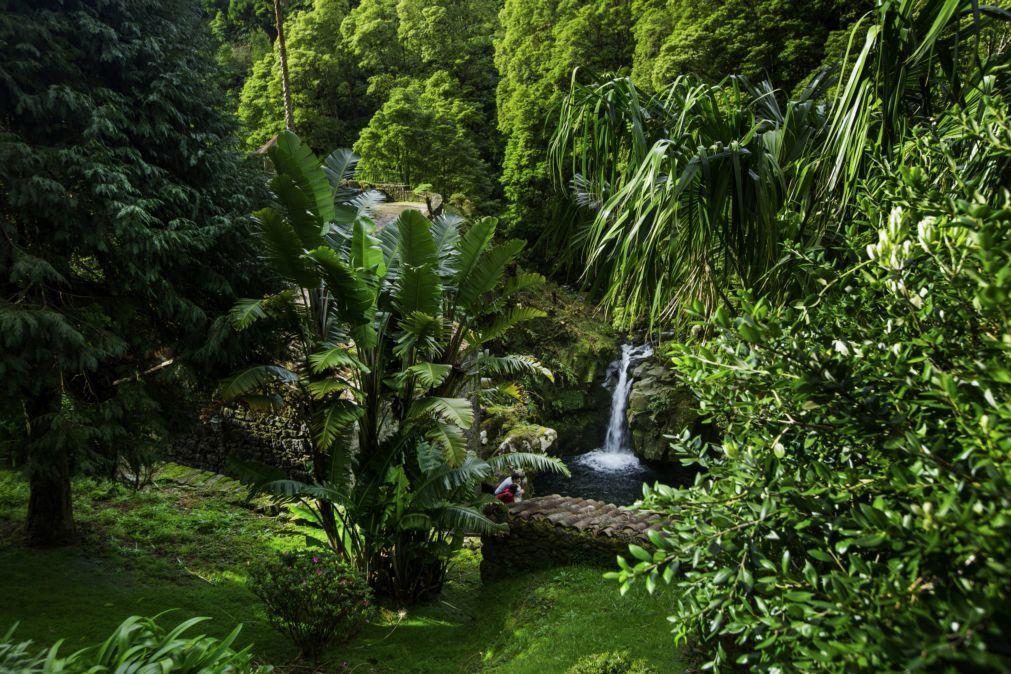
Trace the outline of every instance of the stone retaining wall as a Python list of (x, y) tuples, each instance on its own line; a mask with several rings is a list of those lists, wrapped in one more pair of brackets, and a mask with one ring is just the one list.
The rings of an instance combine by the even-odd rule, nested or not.
[(509, 506), (497, 507), (491, 512), (492, 517), (509, 525), (508, 533), (482, 537), (481, 578), (488, 580), (540, 568), (572, 564), (614, 567), (616, 555), (628, 553), (628, 543), (648, 544), (646, 530), (659, 527), (662, 519), (654, 513), (633, 511), (600, 501), (555, 495), (531, 498)]
[(190, 428), (178, 433), (167, 449), (165, 458), (187, 466), (220, 473), (228, 473), (227, 464), (230, 456), (243, 461), (262, 463), (279, 469), (296, 476), (305, 475), (307, 463), (312, 455), (308, 429), (286, 417), (252, 412), (242, 407), (205, 408), (198, 419), (192, 421)]

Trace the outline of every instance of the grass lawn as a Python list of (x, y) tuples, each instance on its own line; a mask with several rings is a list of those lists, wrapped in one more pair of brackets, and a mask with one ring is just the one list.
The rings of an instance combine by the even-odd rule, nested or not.
[[(259, 659), (285, 670), (309, 671), (285, 638), (270, 627), (256, 597), (246, 587), (249, 565), (265, 555), (304, 544), (302, 534), (282, 517), (270, 517), (244, 503), (244, 494), (230, 481), (169, 464), (159, 471), (156, 485), (138, 493), (116, 485), (84, 479), (75, 482), (75, 507), (83, 541), (79, 547), (45, 551), (27, 550), (17, 542), (27, 500), (27, 486), (21, 477), (8, 471), (0, 472), (0, 630), (19, 621), (16, 636), (45, 646), (63, 638), (67, 652), (99, 641), (129, 615), (153, 615), (175, 608), (164, 620), (169, 625), (194, 615), (211, 617), (199, 630), (222, 637), (238, 623), (244, 624), (241, 645), (252, 643)], [(614, 584), (601, 578), (602, 570), (567, 566), (483, 585), (479, 576), (480, 551), (463, 549), (454, 564), (446, 588), (438, 599), (416, 607), (390, 607), (353, 642), (332, 648), (322, 670), (366, 672), (457, 672), (562, 673), (584, 654), (623, 649), (652, 663), (661, 673), (683, 671), (665, 620), (670, 599), (660, 591), (653, 598), (634, 592), (621, 599)]]

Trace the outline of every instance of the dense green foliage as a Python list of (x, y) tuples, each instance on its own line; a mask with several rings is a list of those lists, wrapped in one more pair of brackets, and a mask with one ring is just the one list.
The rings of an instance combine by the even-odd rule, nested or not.
[(560, 461), (540, 455), (515, 453), (481, 459), (466, 436), (481, 398), (510, 395), (509, 379), (520, 374), (552, 375), (532, 356), (492, 355), (488, 346), (516, 324), (543, 316), (543, 312), (509, 304), (513, 294), (544, 282), (538, 274), (505, 275), (524, 244), (515, 240), (494, 246), (495, 219), (477, 219), (461, 234), (459, 218), (442, 217), (432, 221), (410, 208), (377, 234), (374, 223), (362, 212), (368, 197), (334, 206), (349, 165), (349, 153), (337, 151), (323, 165), (295, 135), (284, 131), (269, 152), (277, 174), (270, 183), (277, 203), (256, 213), (268, 262), (287, 287), (275, 295), (239, 303), (232, 314), (240, 329), (263, 319), (278, 320), (294, 348), (290, 362), (252, 367), (227, 381), (221, 390), (224, 398), (287, 406), (313, 430), (313, 483), (266, 477), (257, 485), (285, 500), (302, 502), (334, 551), (364, 573), (375, 589), (411, 600), (440, 589), (450, 555), (462, 542), (462, 535), (500, 530), (481, 510), (492, 498), (478, 494), (477, 484), (512, 469), (565, 470)]
[(491, 191), (489, 167), (482, 159), (476, 136), (470, 129), (480, 127), (483, 119), (482, 111), (474, 104), (460, 99), (455, 94), (456, 85), (444, 71), (424, 81), (415, 81), (392, 87), (386, 101), (372, 118), (353, 147), (363, 158), (358, 167), (360, 177), (370, 181), (400, 183), (413, 188), (424, 183), (447, 199), (452, 195), (459, 194), (477, 202), (487, 198)]
[(488, 132), (494, 125), (494, 89), (498, 80), (492, 59), (492, 38), (498, 27), (497, 3), (487, 0), (365, 0), (352, 11), (343, 27), (345, 42), (369, 78), (370, 90), (382, 103), (354, 148), (362, 157), (361, 172), (375, 182), (402, 182), (411, 187), (428, 182), (447, 199), (454, 193), (461, 193), (474, 202), (485, 203), (494, 193), (493, 183), (500, 154), (498, 134)]
[(869, 0), (806, 0), (787, 2), (776, 0), (734, 0), (717, 3), (700, 0), (636, 0), (635, 5), (635, 58), (632, 75), (639, 86), (652, 90), (662, 90), (669, 82), (683, 75), (695, 75), (711, 82), (719, 81), (729, 74), (737, 74), (755, 80), (769, 79), (779, 88), (787, 92), (820, 64), (825, 55), (825, 45), (839, 36), (833, 35), (873, 7)]
[(611, 73), (631, 75), (646, 99), (680, 77), (692, 74), (711, 84), (733, 73), (759, 80), (769, 77), (781, 91), (788, 91), (825, 58), (825, 45), (836, 32), (870, 7), (860, 3), (845, 3), (834, 0), (813, 0), (799, 3), (735, 1), (715, 3), (692, 0), (577, 1), (541, 0), (507, 0), (502, 15), (502, 33), (496, 45), (496, 61), (501, 79), (498, 91), (498, 122), (507, 142), (502, 179), (509, 204), (508, 221), (517, 233), (532, 241), (545, 237), (542, 244), (552, 251), (567, 239), (556, 227), (572, 219), (562, 208), (543, 208), (551, 189), (548, 148), (557, 109), (569, 87), (574, 67), (582, 70), (580, 81)]
[(316, 660), (330, 644), (336, 641), (344, 642), (356, 635), (372, 614), (372, 596), (369, 586), (357, 572), (345, 565), (332, 553), (305, 550), (298, 552), (284, 553), (255, 567), (251, 575), (251, 589), (265, 603), (272, 626), (289, 636), (300, 652)]
[[(309, 8), (302, 11), (289, 10), (284, 24), (293, 101), (295, 128), (312, 147), (318, 149), (351, 146), (373, 113), (375, 105), (367, 93), (365, 76), (340, 38), (341, 25), (350, 10), (348, 0), (314, 0)], [(247, 131), (247, 147), (251, 150), (258, 148), (285, 128), (280, 65), (275, 41), (274, 47), (256, 60), (241, 92), (238, 115)]]
[(220, 333), (208, 334), (212, 319), (234, 301), (235, 284), (250, 274), (246, 216), (249, 183), (231, 146), (232, 126), (218, 90), (207, 35), (195, 4), (184, 0), (166, 2), (77, 0), (70, 2), (7, 2), (0, 14), (0, 304), (0, 410), (17, 415), (22, 453), (35, 485), (29, 510), (29, 535), (39, 543), (66, 540), (73, 532), (69, 487), (70, 471), (87, 466), (111, 475), (123, 455), (136, 467), (165, 438), (158, 407), (142, 373), (175, 357), (206, 356), (220, 344)]
[[(244, 626), (234, 648), (251, 647), (258, 660), (276, 665), (279, 670), (305, 667), (286, 637), (271, 628), (259, 602), (247, 587), (252, 565), (282, 549), (303, 549), (302, 529), (285, 516), (267, 516), (261, 501), (245, 504), (243, 487), (219, 476), (169, 464), (160, 469), (152, 486), (139, 493), (80, 477), (74, 484), (84, 545), (56, 550), (28, 550), (7, 534), (0, 537), (0, 626), (0, 637), (12, 623), (20, 622), (15, 637), (35, 641), (31, 654), (61, 638), (68, 653), (103, 641), (123, 619), (140, 611), (151, 615), (175, 607), (164, 619), (172, 623), (190, 615), (212, 616), (199, 631), (223, 639), (239, 621)], [(355, 672), (421, 674), (478, 670), (490, 674), (534, 674), (563, 672), (585, 654), (585, 643), (593, 643), (596, 650), (630, 650), (663, 672), (680, 673), (681, 663), (663, 619), (668, 597), (621, 596), (594, 568), (551, 569), (484, 584), (479, 577), (480, 553), (464, 548), (453, 561), (444, 591), (437, 600), (416, 606), (381, 608), (350, 647), (338, 644), (324, 655), (319, 669), (340, 672), (345, 661)], [(19, 474), (0, 470), (0, 531), (11, 531), (23, 520), (28, 484)]]
[(511, 233), (536, 242), (545, 225), (558, 215), (550, 206), (551, 187), (547, 165), (547, 150), (552, 118), (567, 89), (574, 67), (599, 72), (615, 71), (630, 64), (632, 51), (629, 28), (631, 24), (630, 3), (626, 0), (594, 0), (587, 2), (572, 0), (507, 0), (502, 13), (502, 31), (496, 43), (495, 62), (501, 78), (497, 92), (498, 126), (506, 140), (502, 171), (502, 181), (508, 203), (507, 222)]
[(236, 651), (231, 648), (242, 627), (238, 627), (223, 640), (203, 635), (190, 637), (185, 634), (206, 618), (195, 618), (184, 621), (168, 632), (153, 619), (134, 616), (127, 619), (101, 644), (62, 657), (59, 643), (47, 651), (35, 652), (31, 642), (14, 642), (14, 627), (0, 641), (0, 671), (24, 674), (93, 674), (130, 671), (144, 672), (167, 671), (189, 674), (212, 672), (241, 674), (270, 672), (272, 668), (254, 666), (249, 648)]
[[(1011, 163), (1011, 129), (1006, 102), (985, 98), (979, 118), (947, 119), (945, 126), (917, 133), (902, 149), (902, 168), (883, 163), (861, 190), (860, 209), (840, 251), (798, 255), (821, 289), (792, 307), (746, 302), (740, 316), (716, 315), (717, 334), (700, 345), (679, 346), (674, 360), (723, 434), (722, 446), (706, 447), (687, 439), (680, 448), (708, 469), (690, 490), (657, 489), (646, 501), (672, 513), (675, 524), (655, 556), (637, 549), (635, 573), (655, 584), (658, 571), (677, 588), (677, 634), (713, 643), (715, 663), (739, 662), (761, 671), (937, 671), (958, 661), (1002, 670), (1007, 669), (1008, 574), (1011, 485), (1011, 392), (1009, 316), (1011, 309), (1011, 197), (1005, 188)], [(840, 273), (838, 258), (857, 261)]]
[[(587, 277), (601, 271), (607, 278), (606, 304), (626, 326), (647, 318), (654, 328), (674, 318), (694, 301), (702, 301), (708, 310), (727, 301), (728, 291), (741, 286), (774, 298), (794, 289), (799, 277), (781, 258), (787, 244), (816, 245), (838, 233), (842, 223), (838, 214), (852, 207), (854, 190), (877, 160), (892, 160), (905, 133), (946, 106), (971, 106), (986, 77), (1006, 62), (1006, 51), (990, 52), (981, 38), (992, 34), (993, 18), (1004, 18), (1003, 10), (975, 11), (971, 0), (938, 1), (929, 3), (883, 2), (868, 22), (853, 29), (850, 55), (843, 64), (813, 78), (809, 85), (781, 106), (770, 83), (755, 85), (733, 77), (712, 86), (681, 77), (660, 94), (651, 95), (623, 77), (586, 87), (574, 82), (551, 143), (551, 164), (556, 185), (572, 189), (577, 204), (592, 212), (592, 222), (584, 228), (555, 227), (590, 264)], [(966, 56), (955, 63), (945, 55), (957, 52)], [(823, 100), (829, 86), (835, 92), (829, 102)]]

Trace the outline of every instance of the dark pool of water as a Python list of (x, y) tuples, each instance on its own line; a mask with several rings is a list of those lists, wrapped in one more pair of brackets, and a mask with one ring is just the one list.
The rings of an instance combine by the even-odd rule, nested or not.
[(564, 459), (571, 473), (571, 477), (553, 474), (540, 474), (534, 477), (533, 482), (535, 495), (559, 494), (600, 500), (621, 505), (628, 505), (641, 498), (643, 483), (683, 484), (685, 478), (683, 471), (676, 468), (659, 469), (640, 462), (632, 453), (606, 453), (601, 450), (593, 451)]

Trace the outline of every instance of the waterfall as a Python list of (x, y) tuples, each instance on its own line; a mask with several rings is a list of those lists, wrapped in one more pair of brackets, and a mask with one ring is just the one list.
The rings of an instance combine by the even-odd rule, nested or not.
[(602, 452), (609, 454), (631, 454), (632, 450), (628, 438), (628, 428), (626, 414), (628, 398), (632, 385), (630, 373), (633, 366), (651, 356), (653, 352), (652, 347), (648, 344), (637, 346), (626, 344), (622, 346), (620, 359), (611, 364), (611, 368), (615, 371), (617, 378), (612, 395), (610, 417)]
[(620, 357), (609, 365), (602, 386), (612, 391), (611, 405), (606, 435), (602, 447), (574, 457), (567, 462), (571, 472), (571, 478), (559, 479), (547, 474), (538, 477), (538, 488), (550, 493), (586, 496), (616, 503), (632, 503), (642, 492), (643, 482), (653, 483), (662, 477), (656, 470), (641, 462), (632, 449), (626, 413), (633, 382), (632, 372), (635, 366), (653, 355), (653, 348), (647, 344), (637, 345), (627, 344), (622, 346)]

